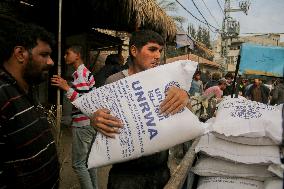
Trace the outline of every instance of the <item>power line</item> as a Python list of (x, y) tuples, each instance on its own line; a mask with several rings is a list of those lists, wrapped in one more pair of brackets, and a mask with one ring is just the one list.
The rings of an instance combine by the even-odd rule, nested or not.
[(202, 0), (203, 3), (210, 14), (214, 20), (216, 24), (220, 27), (220, 26), (217, 21), (216, 19), (211, 12), (210, 9), (209, 9), (204, 1), (205, 0)]
[(208, 23), (208, 22), (199, 9), (195, 3), (194, 0), (191, 0), (193, 3), (195, 7), (206, 23), (208, 27), (208, 29), (212, 31), (213, 32), (214, 32), (209, 26), (209, 25), (212, 26), (212, 25)]
[(220, 4), (219, 0), (217, 0), (217, 2), (219, 6), (219, 7), (221, 10), (223, 14), (225, 14), (223, 8), (222, 10), (222, 6)]
[[(195, 16), (189, 11), (177, 0), (175, 0), (182, 8), (194, 18), (200, 22), (206, 25), (208, 24), (204, 22)], [(209, 24), (209, 25), (215, 29), (216, 29), (217, 32), (219, 29)]]

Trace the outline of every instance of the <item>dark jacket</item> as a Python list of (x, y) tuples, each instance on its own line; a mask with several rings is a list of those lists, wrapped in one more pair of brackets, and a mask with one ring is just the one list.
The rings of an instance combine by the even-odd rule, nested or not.
[(284, 85), (283, 83), (279, 83), (271, 93), (272, 98), (271, 99), (271, 103), (272, 105), (277, 104), (279, 104), (284, 103)]
[[(261, 99), (261, 103), (267, 104), (268, 103), (268, 99), (270, 91), (269, 88), (262, 84), (261, 83), (260, 88), (261, 93), (260, 93), (262, 101)], [(252, 96), (252, 92), (256, 87), (257, 86), (253, 84), (248, 90), (247, 92), (247, 96), (253, 101), (255, 101), (253, 94)]]
[(233, 82), (232, 84), (227, 86), (225, 90), (223, 92), (223, 96), (230, 96), (232, 94), (233, 88)]
[(120, 71), (121, 70), (121, 66), (119, 65), (106, 65), (100, 69), (98, 73), (96, 73), (94, 77), (95, 77), (95, 85), (97, 88), (103, 86), (105, 82), (106, 79), (110, 76)]

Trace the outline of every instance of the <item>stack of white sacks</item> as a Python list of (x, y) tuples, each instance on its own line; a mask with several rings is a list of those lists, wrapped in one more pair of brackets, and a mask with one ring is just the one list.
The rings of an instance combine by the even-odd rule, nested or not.
[(279, 145), (282, 143), (282, 106), (271, 106), (239, 98), (231, 98), (227, 97), (219, 104), (217, 113), (215, 118), (210, 120), (211, 128), (210, 134), (202, 136), (198, 144), (195, 149), (195, 152), (200, 154), (198, 159), (194, 167), (190, 170), (199, 176), (198, 189), (264, 189), (282, 189), (283, 181), (283, 166), (280, 161)]

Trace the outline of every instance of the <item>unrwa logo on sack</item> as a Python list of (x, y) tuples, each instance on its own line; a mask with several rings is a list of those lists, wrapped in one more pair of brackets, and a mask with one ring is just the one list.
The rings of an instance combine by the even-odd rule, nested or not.
[[(175, 87), (181, 88), (180, 85), (177, 81), (172, 81), (166, 85), (164, 91), (165, 95), (166, 94), (170, 87), (174, 86)], [(178, 112), (179, 113), (183, 112), (184, 110), (184, 108)]]
[(150, 140), (152, 140), (158, 133), (157, 129), (155, 128), (156, 126), (155, 119), (152, 112), (151, 111), (149, 104), (146, 99), (145, 94), (141, 85), (140, 86), (140, 81), (134, 81), (132, 84), (132, 88), (135, 92), (135, 96), (138, 98), (136, 99), (139, 104), (140, 110), (142, 112), (144, 119), (145, 117), (147, 128), (148, 126), (148, 132), (150, 136)]
[(170, 87), (174, 86), (180, 88), (180, 84), (179, 83), (175, 81), (172, 81), (166, 85), (165, 88), (164, 92), (166, 93), (169, 89)]

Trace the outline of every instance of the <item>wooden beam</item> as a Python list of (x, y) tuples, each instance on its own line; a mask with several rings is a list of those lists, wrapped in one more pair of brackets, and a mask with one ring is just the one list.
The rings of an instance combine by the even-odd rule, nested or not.
[(197, 144), (199, 140), (199, 138), (196, 138), (193, 143), (184, 157), (173, 174), (164, 188), (165, 189), (181, 189), (183, 186), (189, 172), (190, 168), (191, 168), (196, 156), (195, 151), (194, 151)]

